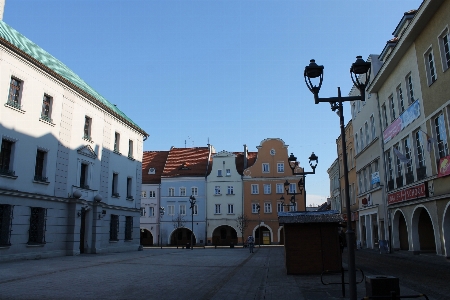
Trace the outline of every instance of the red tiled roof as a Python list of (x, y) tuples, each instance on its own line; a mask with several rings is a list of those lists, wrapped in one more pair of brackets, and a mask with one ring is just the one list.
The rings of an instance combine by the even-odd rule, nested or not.
[[(142, 172), (142, 184), (157, 184), (161, 183), (161, 175), (162, 175), (169, 151), (144, 151), (143, 155)], [(155, 174), (148, 174), (150, 168), (155, 168)]]
[[(235, 152), (236, 158), (235, 160), (237, 172), (241, 175), (243, 175), (244, 167), (244, 156), (243, 152)], [(248, 152), (247, 163), (247, 168), (251, 166), (255, 163), (257, 155), (258, 152)]]
[(169, 152), (166, 163), (163, 170), (162, 177), (169, 177), (192, 176), (197, 177), (206, 176), (210, 173), (212, 166), (212, 155), (210, 156), (208, 147), (195, 147), (193, 148), (172, 148)]

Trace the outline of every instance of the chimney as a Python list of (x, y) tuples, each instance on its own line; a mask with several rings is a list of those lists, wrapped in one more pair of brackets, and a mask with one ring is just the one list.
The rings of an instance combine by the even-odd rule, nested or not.
[(3, 16), (5, 4), (6, 0), (0, 0), (0, 20), (3, 20)]
[(248, 164), (248, 153), (246, 144), (242, 145), (244, 146), (244, 154), (243, 152), (244, 158), (244, 171), (247, 168)]

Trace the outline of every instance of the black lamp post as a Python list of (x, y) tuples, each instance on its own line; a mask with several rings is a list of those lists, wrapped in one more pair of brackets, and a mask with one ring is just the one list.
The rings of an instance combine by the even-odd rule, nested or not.
[(161, 227), (162, 223), (161, 220), (162, 222), (162, 216), (163, 218), (165, 208), (161, 206), (159, 209), (160, 215), (160, 241), (161, 244), (160, 245), (162, 250), (162, 231)]
[[(324, 67), (316, 64), (314, 59), (310, 60), (310, 64), (305, 67), (304, 74), (305, 82), (310, 91), (314, 94), (315, 103), (326, 102), (331, 103), (331, 109), (334, 111), (338, 110), (340, 119), (341, 137), (343, 156), (343, 166), (345, 190), (345, 196), (347, 224), (348, 263), (349, 281), (350, 295), (350, 299), (357, 300), (356, 285), (355, 250), (354, 248), (355, 240), (355, 233), (351, 225), (351, 214), (350, 207), (349, 186), (346, 145), (345, 136), (345, 127), (342, 103), (348, 101), (365, 101), (365, 89), (369, 81), (371, 64), (370, 62), (365, 62), (362, 58), (362, 56), (357, 56), (355, 63), (353, 63), (350, 69), (351, 78), (354, 84), (360, 90), (360, 96), (341, 97), (340, 87), (338, 87), (338, 97), (324, 98), (319, 98), (319, 93), (323, 80), (323, 71)], [(311, 78), (319, 78), (319, 86), (312, 85)], [(358, 75), (365, 75), (365, 81), (360, 83)]]
[(196, 199), (192, 194), (189, 198), (191, 213), (192, 220), (191, 227), (191, 250), (193, 250), (193, 238), (194, 234), (193, 227), (193, 221), (194, 209), (196, 201)]
[(256, 207), (258, 214), (258, 232), (259, 237), (258, 239), (259, 247), (260, 249), (261, 241), (261, 237), (260, 222), (260, 205), (258, 204), (257, 203)]
[(306, 201), (306, 192), (305, 185), (306, 175), (311, 174), (315, 174), (315, 170), (317, 166), (318, 162), (318, 156), (316, 156), (313, 151), (311, 155), (309, 158), (309, 164), (313, 171), (309, 172), (296, 172), (297, 167), (298, 169), (299, 163), (296, 156), (295, 158), (292, 152), (288, 159), (289, 163), (289, 167), (291, 168), (293, 175), (300, 176), (304, 176), (299, 180), (298, 185), (299, 189), (299, 193), (291, 192), (289, 192), (289, 188), (290, 184), (287, 180), (284, 184), (286, 191), (287, 195), (294, 195), (294, 203), (295, 201), (295, 195), (300, 194), (302, 194), (302, 188), (304, 191), (304, 201), (305, 211), (307, 210)]

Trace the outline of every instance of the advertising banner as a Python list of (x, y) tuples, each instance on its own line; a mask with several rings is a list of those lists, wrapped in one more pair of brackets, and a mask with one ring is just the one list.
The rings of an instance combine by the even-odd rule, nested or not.
[(379, 172), (375, 172), (371, 174), (371, 184), (374, 185), (377, 183), (381, 183), (380, 182)]
[(438, 167), (438, 177), (442, 177), (450, 175), (450, 156), (446, 156), (446, 157), (440, 159)]
[(402, 130), (410, 124), (416, 119), (420, 116), (420, 105), (418, 100), (417, 100), (409, 106), (400, 116), (400, 117), (395, 120), (385, 129), (383, 133), (383, 138), (385, 144), (394, 137)]

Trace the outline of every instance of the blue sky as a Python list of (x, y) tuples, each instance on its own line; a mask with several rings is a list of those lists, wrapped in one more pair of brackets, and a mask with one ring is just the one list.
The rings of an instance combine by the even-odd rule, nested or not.
[[(319, 162), (315, 175), (309, 175), (307, 182), (308, 204), (322, 204), (329, 195), (329, 182), (327, 170), (336, 158), (336, 140), (340, 133), (339, 119), (327, 103), (316, 104), (303, 79), (303, 70), (312, 58), (325, 67), (321, 97), (337, 97), (337, 86), (341, 87), (343, 95), (347, 95), (352, 85), (348, 70), (358, 55), (379, 54), (405, 12), (420, 7), (421, 0), (298, 0), (294, 1), (274, 0), (181, 0), (76, 0), (6, 0), (3, 20), (64, 63), (107, 99), (118, 107), (150, 135), (144, 145), (144, 150), (169, 150), (171, 146), (179, 147), (204, 146), (209, 142), (218, 150), (242, 151), (245, 143), (253, 152), (264, 138), (282, 138), (308, 172), (308, 158), (313, 151), (319, 156)], [(345, 104), (346, 123), (351, 119), (349, 105)]]

